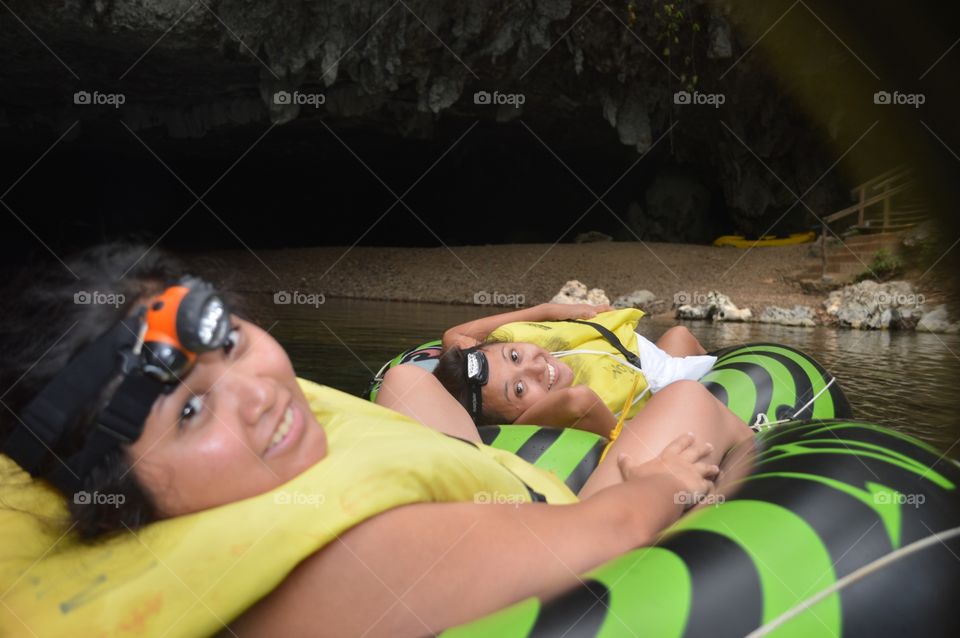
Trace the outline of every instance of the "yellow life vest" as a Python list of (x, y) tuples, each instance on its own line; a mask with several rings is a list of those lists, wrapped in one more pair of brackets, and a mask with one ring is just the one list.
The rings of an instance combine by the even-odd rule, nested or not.
[(170, 635), (210, 635), (275, 588), (300, 561), (332, 541), (336, 536), (376, 514), (406, 504), (422, 502), (530, 502), (532, 489), (551, 503), (571, 503), (578, 500), (561, 480), (509, 453), (445, 436), (393, 411), (330, 388), (298, 380), (328, 438), (328, 455), (292, 480), (270, 492), (205, 511), (155, 523), (134, 532), (125, 532), (93, 545), (82, 544), (67, 528), (65, 500), (46, 482), (32, 479), (9, 458), (0, 455), (0, 612), (0, 635), (79, 636), (159, 635), (170, 629)]
[[(571, 367), (574, 374), (573, 385), (585, 384), (596, 393), (615, 416), (619, 417), (636, 379), (641, 378), (626, 418), (634, 417), (648, 400), (650, 395), (645, 377), (633, 367), (626, 363), (622, 354), (614, 347), (592, 326), (572, 322), (552, 321), (548, 322), (517, 322), (503, 325), (490, 334), (486, 341), (499, 342), (524, 342), (534, 344), (556, 355)], [(635, 327), (645, 313), (637, 309), (622, 309), (599, 314), (588, 321), (599, 324), (614, 333), (626, 348), (639, 356)]]

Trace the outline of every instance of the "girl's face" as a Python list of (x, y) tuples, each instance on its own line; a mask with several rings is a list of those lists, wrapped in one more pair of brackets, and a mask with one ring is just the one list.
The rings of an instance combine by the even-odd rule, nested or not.
[(482, 391), (484, 409), (494, 412), (513, 422), (527, 409), (545, 397), (547, 393), (572, 386), (574, 374), (570, 368), (536, 345), (519, 342), (493, 344), (482, 348), (487, 358), (489, 371), (488, 380)]
[(153, 497), (161, 513), (167, 517), (183, 515), (261, 494), (285, 483), (323, 458), (327, 452), (327, 440), (297, 383), (292, 365), (285, 351), (273, 337), (252, 323), (233, 317), (231, 338), (225, 348), (200, 355), (193, 368), (171, 394), (161, 396), (153, 405), (140, 438), (126, 449), (128, 458), (139, 481)]

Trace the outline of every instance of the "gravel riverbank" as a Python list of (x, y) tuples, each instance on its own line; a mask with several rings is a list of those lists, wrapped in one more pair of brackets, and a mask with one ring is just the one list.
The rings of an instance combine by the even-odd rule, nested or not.
[(487, 301), (494, 303), (531, 305), (549, 300), (567, 280), (578, 279), (591, 287), (603, 288), (611, 299), (642, 287), (669, 301), (681, 293), (692, 301), (712, 290), (721, 290), (738, 306), (751, 308), (757, 315), (765, 306), (819, 305), (825, 296), (804, 294), (791, 277), (819, 261), (811, 245), (806, 245), (746, 250), (697, 245), (629, 242), (599, 242), (587, 244), (522, 244), (441, 248), (324, 247), (208, 253), (191, 261), (197, 270), (236, 290), (248, 292), (296, 292), (336, 297), (466, 304)]

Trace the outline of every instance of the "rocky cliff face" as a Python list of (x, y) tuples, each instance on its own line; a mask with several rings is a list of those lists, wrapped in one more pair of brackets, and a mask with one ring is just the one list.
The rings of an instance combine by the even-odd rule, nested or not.
[[(804, 201), (822, 214), (846, 203), (843, 175), (835, 171), (817, 182), (838, 156), (830, 142), (843, 149), (863, 131), (845, 130), (840, 109), (830, 130), (816, 128), (791, 97), (840, 65), (858, 65), (827, 31), (811, 32), (802, 44), (815, 54), (791, 86), (776, 75), (737, 4), (648, 0), (209, 0), (8, 0), (11, 11), (0, 15), (0, 50), (4, 79), (0, 94), (0, 134), (34, 156), (77, 121), (65, 140), (110, 145), (111, 135), (127, 135), (117, 124), (158, 139), (196, 141), (169, 151), (176, 155), (213, 154), (228, 163), (250, 147), (250, 124), (295, 126), (299, 140), (357, 131), (401, 144), (432, 143), (442, 151), (479, 120), (489, 142), (481, 154), (510, 154), (509, 141), (524, 137), (527, 162), (567, 161), (574, 169), (555, 173), (572, 182), (598, 165), (606, 176), (588, 186), (596, 199), (619, 174), (624, 176), (607, 207), (624, 222), (605, 229), (624, 239), (708, 241), (720, 231), (762, 232), (785, 213), (784, 231), (808, 225), (812, 217), (794, 197), (816, 183)], [(772, 24), (783, 10), (760, 3), (750, 9), (750, 23)], [(488, 195), (497, 188), (467, 157), (460, 168), (476, 175)], [(338, 174), (333, 168), (313, 188), (336, 188)], [(303, 161), (310, 151), (286, 149), (284, 158)], [(556, 238), (521, 232), (511, 238), (550, 241)]]

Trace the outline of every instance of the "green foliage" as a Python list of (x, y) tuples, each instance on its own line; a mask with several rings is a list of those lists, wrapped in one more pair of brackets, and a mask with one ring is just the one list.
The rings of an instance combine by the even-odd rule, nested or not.
[[(674, 62), (680, 64), (679, 74), (685, 90), (694, 91), (700, 78), (697, 74), (695, 62), (695, 49), (696, 39), (701, 30), (701, 26), (694, 16), (695, 9), (693, 0), (651, 0), (654, 11), (654, 23), (656, 30), (657, 46), (667, 65), (674, 69)], [(636, 0), (630, 0), (628, 4), (628, 15), (636, 16)]]
[(868, 269), (860, 273), (855, 279), (856, 283), (862, 281), (869, 279), (875, 279), (882, 282), (899, 275), (903, 272), (903, 263), (900, 257), (886, 248), (883, 248), (876, 251), (872, 261)]

